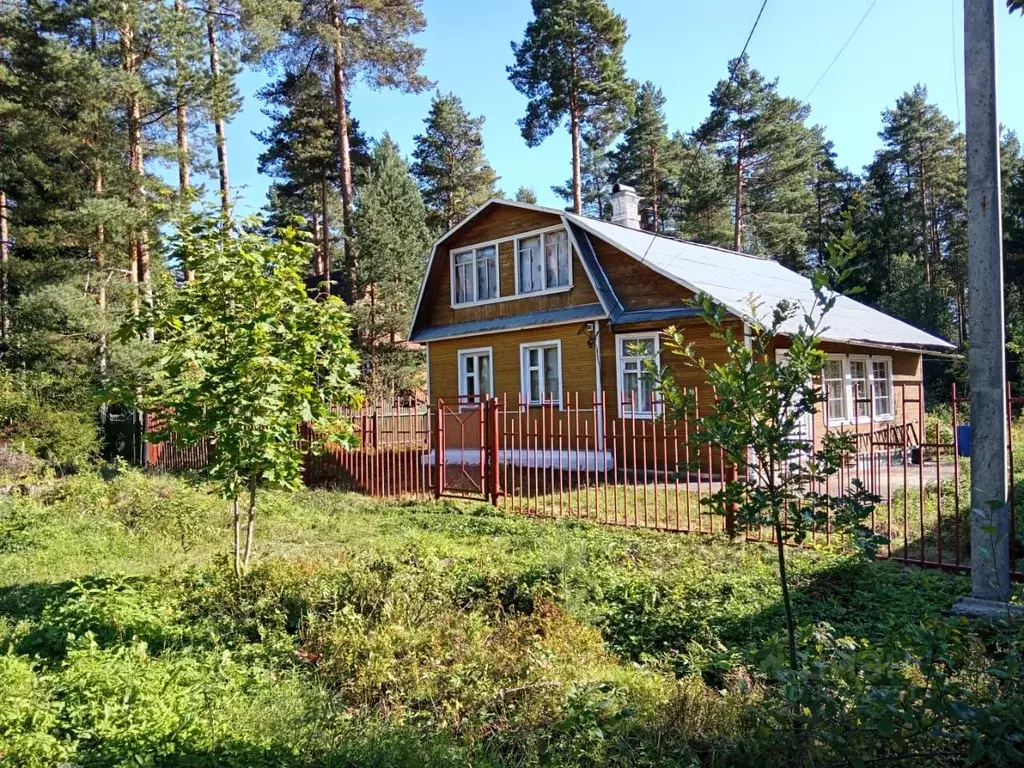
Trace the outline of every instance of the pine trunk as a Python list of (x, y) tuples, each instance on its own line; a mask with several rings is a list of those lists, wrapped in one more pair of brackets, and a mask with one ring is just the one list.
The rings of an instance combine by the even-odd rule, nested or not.
[(322, 170), (321, 174), (320, 193), (322, 237), (320, 243), (321, 257), (320, 255), (321, 267), (320, 273), (324, 284), (321, 290), (325, 296), (329, 296), (331, 292), (330, 280), (331, 276), (330, 226), (328, 187), (326, 172)]
[(735, 189), (734, 238), (734, 250), (738, 252), (742, 252), (742, 216), (743, 194), (743, 157), (742, 153), (743, 143), (743, 138), (741, 133), (737, 138), (736, 178)]
[[(129, 192), (129, 204), (138, 213), (143, 205), (143, 190), (144, 158), (142, 141), (141, 102), (138, 90), (140, 84), (134, 80), (138, 73), (138, 55), (135, 49), (133, 28), (126, 22), (119, 30), (123, 69), (130, 80), (125, 104), (128, 136)], [(129, 262), (128, 267), (128, 278), (133, 287), (131, 303), (133, 314), (139, 314), (139, 282), (147, 287), (147, 301), (151, 302), (152, 296), (149, 275), (148, 239), (143, 228), (134, 223), (128, 237)], [(122, 12), (127, 17), (127, 8), (122, 4)]]
[[(190, 167), (188, 122), (186, 100), (186, 85), (182, 71), (184, 67), (182, 48), (180, 42), (176, 49), (176, 130), (178, 170), (179, 182), (179, 196), (184, 205), (188, 205), (190, 188)], [(174, 5), (175, 13), (182, 17), (184, 11), (182, 0), (175, 0)], [(185, 267), (184, 272), (184, 278), (187, 283), (194, 279), (194, 271)]]
[[(105, 256), (105, 226), (100, 222), (95, 229), (96, 246), (95, 255), (95, 262), (98, 275), (97, 284), (97, 302), (101, 318), (101, 326), (97, 342), (97, 363), (98, 371), (101, 382), (106, 380), (108, 364), (108, 337), (106, 327), (107, 300), (106, 291)], [(94, 193), (98, 198), (103, 192), (104, 185), (102, 173), (97, 171), (94, 183)]]
[(921, 239), (925, 283), (930, 287), (932, 283), (932, 264), (928, 220), (926, 199), (927, 195), (923, 157), (919, 162), (919, 188)]
[(580, 121), (576, 110), (572, 108), (570, 122), (572, 153), (572, 179), (573, 211), (577, 214), (582, 214), (581, 165), (580, 136)]
[(652, 210), (652, 230), (655, 234), (659, 232), (659, 207), (658, 200), (659, 196), (658, 173), (658, 156), (657, 147), (652, 152), (652, 198), (651, 202)]
[(313, 273), (318, 276), (323, 273), (321, 257), (322, 255), (320, 219), (316, 204), (311, 212), (312, 220), (312, 230), (314, 246)]
[(9, 318), (9, 280), (8, 276), (9, 260), (8, 219), (7, 196), (5, 190), (0, 189), (0, 352), (5, 351), (8, 344), (10, 331)]
[(219, 51), (216, 31), (216, 0), (208, 0), (207, 9), (207, 34), (209, 49), (209, 62), (211, 78), (213, 82), (213, 113), (219, 180), (219, 189), (222, 211), (226, 216), (230, 205), (230, 193), (226, 136), (222, 105), (223, 94), (220, 87), (220, 70)]
[(355, 299), (356, 267), (353, 215), (353, 186), (348, 129), (348, 118), (345, 100), (345, 77), (342, 44), (342, 26), (338, 0), (331, 0), (330, 9), (334, 35), (333, 68), (333, 83), (336, 112), (336, 127), (339, 150), (339, 162), (341, 174), (342, 218), (344, 240), (344, 262), (343, 279), (340, 294), (344, 302), (351, 304)]

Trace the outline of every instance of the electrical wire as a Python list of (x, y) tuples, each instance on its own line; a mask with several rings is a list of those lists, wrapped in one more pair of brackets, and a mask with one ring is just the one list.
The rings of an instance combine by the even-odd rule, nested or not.
[[(757, 15), (746, 39), (738, 59), (742, 59), (745, 54), (758, 25), (767, 4), (767, 0), (763, 0)], [(694, 158), (686, 172), (684, 178), (689, 175), (700, 156), (700, 154), (703, 149), (706, 138), (702, 136), (695, 151)], [(725, 91), (726, 95), (732, 86), (735, 78), (735, 67), (732, 67)], [(656, 237), (652, 237), (652, 239), (640, 261), (643, 264), (651, 247), (655, 241)]]
[(956, 25), (955, 0), (950, 0), (951, 24), (951, 44), (954, 91), (957, 115), (957, 124), (958, 130), (961, 125), (961, 117), (959, 87), (959, 78), (957, 66)]
[(864, 13), (833, 59), (825, 69), (802, 101), (806, 102), (826, 76), (833, 66), (838, 60), (860, 28), (876, 4), (878, 0), (872, 0), (871, 4)]

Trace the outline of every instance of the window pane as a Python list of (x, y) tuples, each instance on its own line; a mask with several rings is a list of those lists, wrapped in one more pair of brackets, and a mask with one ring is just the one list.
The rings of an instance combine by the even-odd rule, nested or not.
[(825, 361), (823, 368), (823, 386), (826, 392), (828, 411), (828, 418), (832, 420), (840, 420), (848, 418), (846, 392), (844, 377), (843, 364), (842, 359), (830, 359)]
[(859, 418), (870, 418), (871, 412), (871, 405), (868, 399), (868, 374), (866, 360), (850, 360), (851, 381), (855, 412)]
[(455, 257), (455, 278), (456, 282), (455, 291), (455, 299), (456, 303), (462, 303), (474, 300), (474, 289), (472, 253), (460, 254)]
[(530, 402), (540, 402), (541, 398), (540, 372), (539, 368), (531, 367), (528, 374), (528, 393)]
[(549, 347), (544, 350), (544, 354), (545, 366), (544, 371), (545, 381), (544, 385), (545, 393), (550, 398), (558, 399), (559, 395), (559, 352), (557, 347)]
[(873, 377), (872, 390), (875, 412), (875, 416), (893, 416), (893, 408), (889, 376), (890, 372), (888, 361), (873, 361), (872, 368)]
[(497, 270), (497, 255), (495, 246), (487, 246), (476, 251), (477, 289), (477, 300), (493, 299), (498, 297)]
[(479, 385), (478, 394), (489, 394), (492, 392), (491, 377), (491, 360), (489, 355), (485, 354), (478, 357), (479, 379)]
[(566, 231), (561, 231), (548, 233), (544, 235), (545, 254), (546, 284), (547, 288), (559, 287), (568, 285), (568, 237)]
[(537, 291), (542, 289), (542, 263), (540, 251), (540, 236), (536, 236), (519, 240), (519, 287), (521, 293)]

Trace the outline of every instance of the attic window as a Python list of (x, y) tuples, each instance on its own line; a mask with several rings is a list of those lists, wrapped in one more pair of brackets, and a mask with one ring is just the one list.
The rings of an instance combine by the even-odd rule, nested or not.
[(499, 297), (497, 244), (490, 244), (452, 254), (452, 305), (462, 305), (494, 300)]
[(516, 242), (517, 278), (517, 293), (523, 294), (557, 290), (570, 287), (571, 283), (568, 232), (564, 229), (559, 229), (519, 238)]

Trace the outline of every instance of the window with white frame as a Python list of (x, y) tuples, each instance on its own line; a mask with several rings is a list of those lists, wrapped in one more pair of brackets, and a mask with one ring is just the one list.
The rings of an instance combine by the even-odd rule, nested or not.
[(871, 361), (872, 370), (871, 385), (872, 398), (875, 418), (895, 417), (893, 401), (892, 372), (891, 361), (887, 358), (878, 358)]
[(561, 371), (561, 345), (558, 340), (538, 343), (521, 345), (521, 358), (522, 390), (524, 398), (530, 405), (537, 405), (554, 403), (561, 407), (562, 378)]
[(619, 402), (619, 411), (622, 416), (650, 417), (654, 415), (657, 409), (654, 392), (654, 381), (648, 369), (648, 363), (652, 361), (659, 365), (659, 337), (657, 333), (620, 335), (616, 337), (616, 349)]
[(848, 417), (844, 358), (827, 358), (823, 366), (822, 385), (825, 392), (828, 420), (832, 422), (839, 421), (845, 421)]
[(868, 384), (869, 380), (868, 363), (867, 359), (849, 358), (849, 364), (851, 391), (852, 409), (858, 419), (870, 419), (871, 413), (871, 403)]
[(567, 287), (571, 284), (569, 240), (567, 230), (560, 229), (516, 239), (517, 283), (518, 293), (533, 293), (553, 290)]
[(829, 423), (846, 423), (893, 418), (895, 414), (893, 395), (891, 358), (848, 355), (832, 355), (825, 360), (822, 372), (822, 385), (825, 389), (828, 418)]
[(460, 399), (470, 403), (479, 401), (485, 396), (493, 396), (492, 359), (492, 351), (490, 347), (459, 351), (458, 357), (459, 377), (459, 391)]
[(452, 300), (455, 305), (493, 300), (499, 297), (497, 244), (492, 244), (454, 253), (452, 257), (453, 283)]

